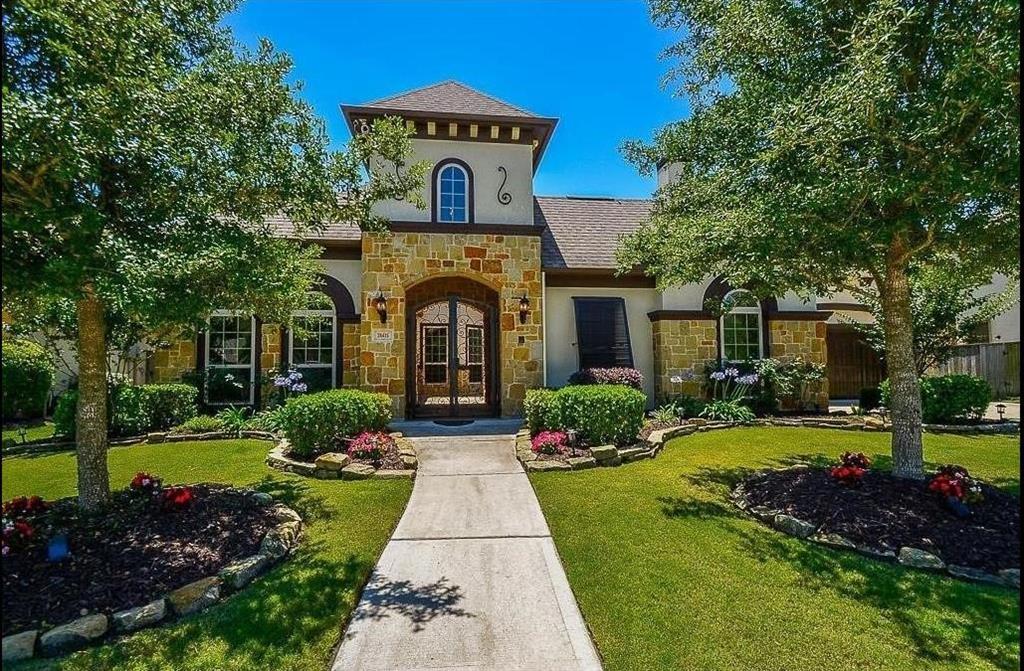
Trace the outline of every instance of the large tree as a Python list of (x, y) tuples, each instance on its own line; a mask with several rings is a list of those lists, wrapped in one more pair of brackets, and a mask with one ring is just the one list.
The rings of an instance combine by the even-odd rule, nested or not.
[(235, 4), (232, 0), (4, 0), (2, 261), (5, 303), (47, 309), (62, 301), (75, 303), (79, 379), (77, 433), (79, 502), (92, 509), (109, 499), (106, 459), (106, 359), (111, 322), (128, 323), (155, 331), (190, 327), (217, 307), (229, 306), (283, 321), (310, 286), (317, 268), (313, 250), (272, 236), (266, 217), (280, 213), (314, 231), (328, 221), (344, 220), (379, 227), (369, 208), (380, 199), (411, 194), (420, 185), (425, 167), (419, 164), (366, 178), (363, 167), (372, 155), (400, 165), (410, 149), (409, 136), (396, 119), (376, 125), (372, 132), (356, 137), (344, 152), (332, 152), (323, 126), (287, 79), (291, 61), (264, 42), (254, 51), (239, 46), (219, 23)]
[(619, 259), (625, 268), (641, 263), (665, 284), (698, 281), (710, 272), (723, 274), (734, 284), (749, 283), (764, 293), (791, 289), (810, 296), (850, 287), (850, 278), (871, 277), (878, 291), (893, 398), (893, 470), (899, 476), (923, 478), (920, 394), (914, 356), (909, 268), (953, 261), (974, 275), (1011, 270), (1019, 264), (1019, 6), (1013, 0), (754, 0), (654, 0), (651, 7), (657, 25), (682, 31), (682, 40), (667, 50), (692, 104), (690, 117), (663, 129), (652, 144), (630, 143), (625, 152), (644, 169), (660, 161), (677, 164), (677, 178), (659, 193), (651, 222), (625, 243)]

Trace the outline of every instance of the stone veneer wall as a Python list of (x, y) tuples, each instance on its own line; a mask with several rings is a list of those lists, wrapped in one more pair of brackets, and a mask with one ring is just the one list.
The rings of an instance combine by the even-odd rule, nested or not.
[[(364, 234), (362, 244), (363, 275), (362, 282), (362, 325), (360, 345), (360, 387), (391, 395), (395, 416), (402, 417), (405, 412), (406, 345), (405, 340), (406, 317), (405, 290), (420, 281), (434, 277), (449, 275), (465, 277), (489, 286), (498, 292), (501, 415), (506, 416), (519, 415), (526, 389), (542, 386), (542, 300), (540, 258), (540, 237), (533, 235), (464, 234), (400, 232), (381, 234)], [(388, 319), (382, 325), (370, 301), (379, 289), (387, 299)], [(526, 324), (519, 321), (519, 298), (525, 294), (531, 303)]]
[(342, 345), (342, 383), (344, 387), (355, 387), (359, 385), (360, 357), (360, 341), (361, 325), (359, 321), (343, 322), (341, 326)]
[[(683, 393), (700, 396), (705, 365), (717, 359), (717, 325), (714, 319), (656, 319), (652, 323), (655, 393), (659, 399), (672, 394)], [(695, 378), (681, 385), (671, 382), (671, 377), (690, 372)]]
[[(770, 357), (784, 359), (790, 359), (798, 357), (816, 364), (827, 364), (827, 326), (825, 321), (811, 320), (769, 320)], [(829, 398), (827, 378), (823, 384), (816, 401), (822, 408), (828, 408)]]
[(170, 382), (179, 380), (184, 373), (195, 370), (196, 362), (196, 343), (195, 338), (172, 341), (166, 346), (158, 347), (153, 353), (150, 365), (150, 381), (156, 383)]

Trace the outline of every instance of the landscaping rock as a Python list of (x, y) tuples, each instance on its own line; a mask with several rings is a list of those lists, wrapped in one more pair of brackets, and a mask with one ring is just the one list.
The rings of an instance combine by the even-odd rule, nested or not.
[(898, 557), (899, 563), (906, 566), (917, 568), (935, 570), (941, 570), (945, 568), (945, 564), (942, 559), (921, 549), (909, 547), (902, 547), (899, 552)]
[(43, 634), (40, 638), (40, 646), (43, 654), (47, 656), (54, 656), (85, 647), (90, 643), (106, 634), (109, 625), (107, 616), (102, 614), (92, 614), (76, 619), (71, 622), (54, 628)]
[(597, 461), (592, 457), (572, 457), (567, 460), (572, 470), (581, 470), (597, 467)]
[(269, 493), (256, 491), (251, 494), (252, 498), (258, 502), (264, 505), (268, 505), (273, 502), (273, 498)]
[(807, 538), (816, 532), (816, 526), (810, 523), (787, 514), (776, 514), (773, 520), (775, 527), (787, 534), (801, 538)]
[(3, 637), (2, 642), (2, 661), (4, 664), (33, 658), (35, 646), (38, 636), (38, 630), (30, 630), (23, 632)]
[(300, 462), (296, 460), (288, 459), (288, 469), (292, 472), (300, 475), (309, 476), (314, 476), (315, 472), (317, 469), (314, 463)]
[(182, 616), (198, 612), (217, 602), (220, 597), (221, 578), (214, 576), (210, 576), (196, 581), (169, 593), (167, 597), (172, 609), (177, 615)]
[(147, 442), (155, 444), (166, 442), (165, 441), (167, 437), (167, 432), (152, 432), (147, 434), (146, 438)]
[(150, 626), (164, 619), (166, 615), (166, 602), (162, 598), (139, 607), (119, 611), (111, 616), (112, 625), (115, 631), (122, 633), (130, 632)]
[(400, 457), (401, 460), (406, 469), (416, 469), (418, 466), (418, 460), (416, 456), (412, 455), (405, 454), (401, 454)]
[(329, 480), (332, 479), (340, 479), (340, 471), (327, 470), (323, 469), (316, 469), (313, 474), (313, 477), (317, 479)]
[(609, 459), (598, 460), (598, 465), (602, 467), (613, 467), (621, 465), (622, 461), (621, 457), (617, 456)]
[(618, 449), (613, 445), (603, 445), (590, 448), (591, 456), (595, 458), (599, 462), (612, 459), (618, 456)]
[(650, 456), (647, 448), (629, 448), (625, 449), (619, 450), (619, 455), (623, 461), (623, 462), (628, 463), (642, 459), (648, 458)]
[(376, 471), (372, 476), (376, 479), (413, 479), (415, 476), (415, 470), (409, 469), (381, 469)]
[(538, 459), (537, 454), (528, 449), (525, 451), (518, 451), (517, 454), (518, 459), (523, 462), (528, 462), (533, 461)]
[(241, 589), (268, 568), (274, 559), (271, 555), (260, 553), (230, 563), (219, 572), (219, 576), (226, 585), (234, 590)]
[(885, 426), (884, 422), (879, 417), (868, 416), (864, 418), (863, 426), (864, 430), (870, 430), (879, 431), (884, 430)]
[(416, 451), (414, 445), (409, 440), (398, 438), (396, 442), (400, 455), (407, 455), (416, 456)]
[(848, 539), (838, 534), (830, 533), (819, 533), (811, 536), (810, 539), (815, 542), (832, 547), (854, 549), (856, 548), (856, 544)]
[(301, 522), (301, 517), (292, 509), (282, 504), (278, 504), (274, 506), (273, 512), (278, 520), (284, 522)]
[(1020, 588), (1020, 569), (1005, 569), (1000, 571), (998, 575), (1004, 584), (1019, 590)]
[(347, 454), (336, 452), (332, 452), (323, 454), (316, 458), (314, 463), (316, 468), (328, 471), (339, 471), (351, 463), (351, 458)]
[(341, 469), (342, 480), (357, 480), (368, 479), (374, 475), (375, 470), (372, 466), (365, 464), (359, 464), (358, 463), (348, 465)]
[(701, 418), (690, 418), (687, 423), (694, 426), (703, 426), (709, 423), (707, 419)]
[(775, 426), (792, 427), (796, 427), (803, 426), (803, 422), (798, 419), (786, 419), (774, 418), (771, 423)]
[(404, 437), (404, 434), (401, 432), (391, 432), (390, 431), (389, 436), (396, 440), (400, 439)]
[(963, 579), (978, 582), (983, 582), (999, 584), (1004, 584), (999, 576), (991, 574), (981, 570), (969, 567), (956, 565), (948, 565), (947, 570), (950, 575)]
[(301, 523), (296, 521), (288, 521), (280, 524), (266, 534), (261, 544), (260, 552), (268, 555), (276, 559), (284, 556), (296, 546), (301, 529)]
[(857, 546), (856, 550), (863, 554), (880, 559), (891, 560), (896, 558), (896, 554), (893, 550), (869, 546)]
[(571, 468), (570, 464), (561, 461), (553, 460), (538, 460), (526, 464), (527, 470), (540, 472), (551, 471), (563, 471), (570, 470)]

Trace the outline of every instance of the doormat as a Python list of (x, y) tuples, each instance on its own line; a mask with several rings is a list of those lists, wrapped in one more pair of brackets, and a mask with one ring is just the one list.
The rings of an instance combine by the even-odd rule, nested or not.
[(475, 420), (467, 419), (463, 419), (459, 420), (434, 420), (434, 423), (438, 425), (452, 427), (461, 426), (465, 426), (473, 423)]

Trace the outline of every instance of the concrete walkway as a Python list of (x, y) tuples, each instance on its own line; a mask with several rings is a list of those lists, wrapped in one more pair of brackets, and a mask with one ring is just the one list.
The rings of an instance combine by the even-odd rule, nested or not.
[(420, 464), (411, 499), (362, 596), (333, 663), (332, 671), (451, 669), (469, 670), (600, 670), (600, 662), (571, 591), (532, 487), (514, 455), (514, 437), (507, 435), (472, 436), (468, 435), (415, 438)]

